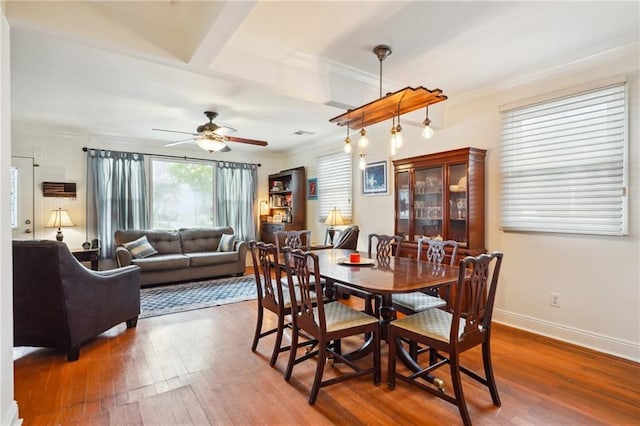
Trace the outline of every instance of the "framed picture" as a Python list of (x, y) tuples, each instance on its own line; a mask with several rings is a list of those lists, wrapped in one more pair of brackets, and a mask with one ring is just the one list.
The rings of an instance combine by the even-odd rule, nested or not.
[(362, 192), (366, 195), (379, 195), (388, 194), (387, 165), (387, 160), (368, 163), (362, 175)]
[(317, 178), (308, 178), (307, 181), (307, 199), (310, 200), (317, 200)]

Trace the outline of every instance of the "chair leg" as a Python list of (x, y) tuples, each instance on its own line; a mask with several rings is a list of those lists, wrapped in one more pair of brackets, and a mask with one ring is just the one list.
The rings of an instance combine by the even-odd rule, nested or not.
[(261, 305), (259, 305), (258, 308), (258, 313), (257, 317), (256, 328), (252, 345), (251, 349), (255, 352), (259, 341), (262, 327), (263, 315), (263, 309)]
[(459, 358), (457, 354), (450, 354), (450, 362), (452, 385), (454, 389), (455, 398), (464, 424), (468, 426), (471, 425), (471, 419), (469, 413), (467, 409), (461, 382)]
[(409, 354), (411, 358), (415, 361), (417, 361), (418, 355), (418, 345), (416, 342), (410, 341), (409, 342)]
[(272, 356), (270, 362), (270, 366), (274, 366), (276, 364), (278, 356), (279, 355), (282, 342), (284, 323), (284, 315), (278, 315), (278, 320), (276, 336)]
[(319, 342), (319, 350), (317, 359), (317, 363), (315, 376), (310, 395), (308, 402), (310, 406), (311, 405), (315, 404), (320, 387), (322, 382), (322, 378), (326, 362), (327, 355), (327, 351), (326, 346), (327, 342)]
[(373, 336), (374, 346), (373, 363), (374, 361), (374, 384), (377, 386), (381, 383), (381, 365), (380, 342), (380, 336), (381, 332), (379, 326), (374, 332)]
[(400, 343), (397, 341), (393, 331), (393, 326), (389, 327), (388, 344), (388, 388), (391, 390), (395, 389), (396, 375), (396, 345)]
[(126, 327), (129, 328), (134, 328), (137, 326), (138, 316), (135, 317), (130, 319), (126, 321)]
[(79, 358), (79, 354), (80, 348), (79, 346), (75, 346), (70, 348), (67, 350), (67, 357), (69, 362), (77, 361)]
[(501, 403), (498, 391), (493, 372), (490, 347), (490, 336), (488, 336), (482, 346), (483, 363), (484, 365), (485, 375), (492, 399), (495, 406), (501, 406)]
[(284, 377), (285, 381), (289, 381), (291, 376), (293, 367), (295, 362), (298, 346), (299, 333), (297, 328), (294, 323), (294, 325), (292, 329), (291, 346), (288, 363), (285, 372)]

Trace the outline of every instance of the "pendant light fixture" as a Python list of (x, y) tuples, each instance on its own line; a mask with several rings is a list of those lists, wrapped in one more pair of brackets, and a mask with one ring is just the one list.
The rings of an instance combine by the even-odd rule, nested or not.
[(422, 128), (421, 136), (425, 139), (431, 139), (434, 134), (434, 130), (430, 127), (431, 121), (428, 116), (428, 104), (426, 107), (426, 117), (422, 124), (424, 125), (423, 130)]
[(397, 138), (397, 134), (395, 122), (395, 114), (392, 119), (392, 126), (390, 130), (391, 135), (390, 144), (390, 152), (392, 156), (396, 154)]
[[(364, 125), (360, 131), (360, 137), (358, 141), (358, 146), (363, 150), (367, 148), (369, 144), (368, 137), (367, 139), (366, 133), (367, 133), (364, 127)], [(364, 112), (363, 110), (362, 116), (362, 120), (364, 123)]]
[(402, 129), (402, 128), (400, 124), (400, 104), (398, 104), (398, 111), (397, 118), (398, 116), (397, 126), (395, 127), (396, 133), (395, 131), (395, 136), (396, 148), (401, 148), (403, 144)]
[(350, 154), (352, 150), (351, 139), (349, 135), (349, 126), (347, 126), (347, 136), (344, 141), (345, 143), (344, 148), (344, 152), (348, 154)]

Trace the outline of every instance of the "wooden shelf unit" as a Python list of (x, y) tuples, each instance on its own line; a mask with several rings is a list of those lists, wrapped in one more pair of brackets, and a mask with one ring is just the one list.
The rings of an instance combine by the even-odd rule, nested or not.
[(269, 216), (282, 215), (283, 222), (272, 222), (262, 221), (260, 228), (260, 240), (269, 243), (274, 243), (273, 233), (282, 230), (300, 230), (306, 228), (306, 178), (304, 166), (291, 169), (285, 170), (275, 174), (269, 175), (268, 181), (269, 189)]

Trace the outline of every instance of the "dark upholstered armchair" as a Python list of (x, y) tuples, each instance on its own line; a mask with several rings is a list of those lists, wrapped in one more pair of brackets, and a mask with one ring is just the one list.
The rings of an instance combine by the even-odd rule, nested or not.
[(14, 346), (37, 346), (64, 349), (69, 361), (77, 361), (81, 344), (122, 322), (126, 322), (128, 328), (135, 328), (140, 310), (140, 269), (137, 265), (106, 271), (92, 271), (78, 262), (64, 243), (55, 241), (43, 240), (17, 241), (13, 240), (13, 282)]

